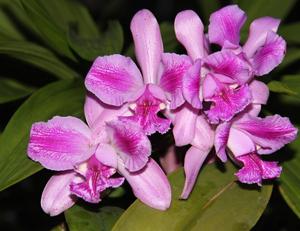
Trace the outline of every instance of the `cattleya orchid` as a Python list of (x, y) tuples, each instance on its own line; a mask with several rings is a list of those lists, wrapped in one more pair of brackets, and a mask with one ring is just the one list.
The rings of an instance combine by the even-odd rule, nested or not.
[(114, 106), (120, 107), (125, 104), (132, 110), (134, 115), (120, 118), (124, 121), (132, 121), (140, 124), (147, 135), (151, 135), (157, 131), (163, 134), (169, 130), (171, 121), (168, 119), (159, 117), (157, 113), (168, 108), (173, 110), (179, 107), (185, 102), (182, 94), (181, 82), (181, 78), (185, 71), (193, 64), (189, 56), (163, 53), (163, 46), (159, 26), (157, 21), (151, 12), (147, 10), (141, 10), (133, 17), (130, 27), (134, 41), (136, 57), (141, 69), (141, 73), (131, 58), (119, 55), (115, 55), (99, 57), (95, 60), (86, 78), (85, 82), (86, 88), (97, 96), (103, 103)]
[[(41, 203), (43, 210), (51, 215), (56, 215), (72, 206), (75, 202), (76, 197), (80, 197), (86, 201), (93, 203), (98, 203), (101, 199), (101, 192), (110, 187), (119, 187), (123, 182), (125, 177), (132, 187), (135, 194), (140, 200), (152, 207), (163, 210), (169, 207), (171, 198), (170, 186), (165, 175), (158, 165), (149, 157), (151, 153), (151, 144), (144, 132), (137, 124), (119, 121), (116, 117), (129, 113), (127, 107), (115, 108), (107, 108), (92, 95), (88, 95), (85, 104), (85, 115), (88, 125), (79, 119), (74, 117), (62, 117), (56, 116), (47, 122), (36, 122), (32, 126), (28, 148), (28, 157), (42, 164), (45, 168), (59, 172), (50, 179), (45, 188), (42, 197)], [(112, 177), (118, 171), (123, 177)], [(152, 178), (156, 181), (148, 180)]]

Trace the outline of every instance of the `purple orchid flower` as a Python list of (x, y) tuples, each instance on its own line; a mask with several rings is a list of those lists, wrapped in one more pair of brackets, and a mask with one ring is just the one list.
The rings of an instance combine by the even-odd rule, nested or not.
[(132, 111), (133, 115), (121, 118), (124, 120), (139, 123), (147, 135), (151, 135), (157, 131), (163, 134), (169, 130), (171, 121), (167, 119), (159, 117), (157, 113), (168, 108), (172, 110), (177, 108), (184, 104), (185, 101), (182, 94), (181, 80), (184, 72), (193, 64), (189, 56), (163, 53), (163, 46), (159, 26), (157, 21), (151, 12), (147, 10), (141, 10), (135, 14), (131, 22), (131, 30), (133, 37), (135, 48), (136, 57), (142, 72), (141, 74), (135, 63), (130, 58), (119, 55), (115, 55), (100, 57), (96, 59), (87, 75), (85, 82), (86, 88), (93, 93), (104, 103), (110, 105), (119, 107), (126, 104)]
[[(139, 126), (133, 123), (127, 123), (117, 120), (118, 116), (130, 114), (127, 107), (116, 108), (110, 107), (106, 107), (97, 99), (93, 95), (88, 95), (85, 104), (85, 114), (88, 126), (79, 119), (72, 117), (61, 117), (57, 116), (47, 122), (38, 122), (32, 125), (28, 150), (28, 156), (35, 161), (39, 161), (45, 168), (59, 172), (49, 180), (43, 192), (41, 203), (43, 210), (53, 216), (58, 214), (69, 208), (75, 203), (76, 197), (80, 197), (89, 202), (94, 203), (98, 203), (101, 199), (101, 192), (110, 187), (119, 187), (124, 181), (124, 177), (112, 177), (117, 171), (127, 179), (137, 197), (145, 203), (154, 208), (164, 210), (168, 208), (170, 204), (171, 198), (170, 186), (165, 175), (158, 165), (149, 157), (151, 153), (151, 144), (147, 137)], [(155, 181), (151, 180), (155, 177)]]

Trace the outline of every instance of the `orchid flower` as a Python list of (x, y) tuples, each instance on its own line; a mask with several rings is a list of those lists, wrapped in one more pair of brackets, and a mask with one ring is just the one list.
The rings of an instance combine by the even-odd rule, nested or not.
[(96, 95), (103, 103), (114, 106), (119, 107), (126, 105), (132, 110), (133, 114), (132, 116), (123, 117), (122, 120), (139, 123), (147, 135), (151, 135), (157, 131), (163, 134), (169, 130), (171, 121), (168, 119), (159, 117), (157, 113), (166, 109), (166, 108), (175, 109), (185, 103), (182, 93), (181, 80), (184, 73), (192, 64), (191, 59), (185, 55), (180, 55), (163, 53), (163, 46), (159, 26), (157, 21), (151, 12), (147, 10), (141, 10), (135, 14), (131, 22), (131, 30), (134, 42), (136, 57), (142, 71), (142, 75), (138, 68), (131, 58), (120, 55), (114, 55), (99, 57), (95, 60), (89, 72), (86, 77), (85, 84), (87, 89)]
[[(38, 122), (33, 124), (31, 130), (28, 148), (28, 156), (35, 161), (39, 161), (45, 168), (59, 172), (49, 180), (43, 192), (41, 203), (43, 210), (53, 216), (58, 214), (69, 208), (75, 203), (76, 197), (80, 197), (86, 201), (93, 203), (98, 203), (101, 199), (101, 192), (110, 187), (119, 187), (123, 182), (125, 177), (132, 187), (135, 194), (140, 200), (152, 207), (163, 210), (169, 207), (171, 198), (170, 186), (165, 175), (158, 165), (149, 157), (151, 153), (151, 144), (147, 137), (139, 126), (133, 123), (127, 123), (117, 120), (118, 116), (129, 114), (127, 107), (116, 108), (110, 107), (106, 107), (97, 99), (93, 95), (88, 95), (85, 104), (85, 115), (88, 125), (79, 119), (74, 117), (64, 117), (56, 116), (47, 122)], [(112, 177), (118, 171), (123, 177)]]

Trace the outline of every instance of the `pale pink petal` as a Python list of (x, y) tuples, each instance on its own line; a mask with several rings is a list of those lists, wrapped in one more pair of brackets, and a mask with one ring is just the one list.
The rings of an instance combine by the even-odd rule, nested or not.
[(120, 55), (111, 55), (109, 56), (98, 57), (94, 62), (89, 72), (86, 77), (85, 81), (85, 85), (88, 90), (94, 94), (103, 102), (110, 105), (119, 106), (131, 99), (131, 97), (137, 90), (143, 86), (142, 78), (140, 72), (134, 62), (130, 58)]
[(248, 135), (241, 131), (232, 127), (230, 130), (229, 136), (228, 139), (227, 146), (236, 157), (247, 154), (248, 153), (256, 151), (256, 145)]
[(188, 69), (188, 70), (183, 77), (182, 84), (182, 89), (184, 97), (187, 101), (189, 103), (195, 108), (200, 109), (202, 108), (202, 103), (199, 96), (200, 92), (200, 82), (201, 76), (200, 78), (201, 66), (201, 61), (200, 59), (195, 61), (194, 65)]
[(241, 182), (249, 184), (256, 183), (261, 186), (262, 180), (263, 179), (271, 179), (279, 177), (282, 170), (282, 168), (276, 164), (278, 163), (276, 162), (269, 162), (261, 160), (255, 153), (249, 153), (251, 154), (244, 155), (237, 158), (237, 159), (243, 163), (244, 167), (241, 169), (235, 174)]
[(129, 172), (121, 162), (118, 165), (118, 170), (126, 179), (131, 186), (136, 197), (144, 203), (149, 206), (153, 208), (161, 210), (165, 210), (169, 208), (171, 201), (171, 189), (170, 185), (166, 176), (162, 170), (159, 166), (154, 160), (150, 158), (149, 162), (147, 164), (144, 168), (137, 172)]
[(202, 88), (203, 95), (204, 99), (208, 99), (213, 97), (216, 93), (218, 90), (218, 84), (215, 79), (214, 75), (210, 74), (207, 74), (203, 81)]
[(148, 10), (144, 9), (136, 13), (132, 19), (130, 27), (134, 41), (136, 57), (143, 73), (144, 83), (156, 83), (159, 65), (161, 60), (161, 56), (163, 52), (163, 47), (162, 40), (158, 23), (156, 19), (152, 13)]
[(87, 125), (77, 118), (73, 117), (61, 117), (57, 116), (47, 122), (38, 122), (33, 124), (31, 130), (29, 143), (27, 152), (30, 158), (41, 163), (45, 167), (52, 170), (64, 170), (73, 169), (74, 165), (86, 160), (92, 155), (95, 150), (95, 147), (91, 140), (91, 132)]
[(215, 145), (216, 155), (224, 162), (226, 162), (227, 161), (226, 148), (229, 136), (230, 129), (231, 127), (231, 123), (223, 122), (225, 123), (220, 124), (216, 129), (215, 134), (214, 147)]
[(89, 92), (88, 92), (85, 99), (84, 110), (85, 118), (89, 127), (93, 127), (93, 123), (95, 122), (102, 112), (103, 112), (104, 108), (101, 101), (93, 94)]
[(160, 163), (164, 171), (168, 174), (172, 173), (173, 172), (178, 169), (181, 165), (178, 158), (177, 159), (176, 153), (175, 146), (171, 145), (173, 146), (169, 147), (165, 154), (159, 158)]
[(99, 144), (95, 153), (95, 157), (103, 164), (112, 167), (117, 168), (117, 154), (115, 149), (109, 144), (105, 144), (101, 143), (102, 144)]
[(277, 66), (281, 63), (284, 57), (286, 50), (286, 43), (284, 39), (275, 33), (270, 31), (267, 35), (266, 41), (262, 47), (260, 47), (254, 55), (252, 61), (253, 68), (255, 72), (256, 75), (261, 76), (269, 73), (270, 72)]
[[(211, 124), (216, 124), (222, 121), (229, 121), (238, 113), (245, 109), (250, 102), (252, 98), (251, 93), (247, 84), (235, 89), (227, 88), (219, 89), (215, 96), (204, 100), (212, 102), (212, 105), (208, 111), (205, 111)], [(204, 85), (204, 89), (205, 87), (208, 85)]]
[(194, 11), (190, 10), (186, 10), (177, 14), (176, 18), (175, 19), (175, 24), (174, 24), (176, 36), (178, 40), (186, 49), (189, 56), (194, 60), (204, 57), (206, 54), (204, 42), (205, 38), (204, 33), (204, 28), (201, 20), (197, 14)]
[(180, 198), (185, 199), (187, 199), (193, 188), (195, 183), (198, 176), (199, 171), (205, 160), (210, 150), (201, 150), (193, 146), (187, 151), (187, 152), (185, 156), (184, 166), (185, 176), (185, 181), (184, 188), (180, 197)]
[(263, 17), (255, 20), (251, 23), (250, 27), (249, 36), (246, 42), (243, 47), (244, 52), (248, 57), (252, 57), (258, 48), (262, 46), (265, 42), (267, 35), (267, 33), (271, 31), (276, 32), (279, 26), (280, 22), (280, 20), (275, 18), (269, 17)]
[(223, 51), (216, 52), (206, 57), (204, 61), (205, 65), (206, 65), (215, 73), (224, 75), (229, 77), (236, 81), (236, 83), (240, 84), (240, 85), (245, 83), (249, 81), (249, 80), (252, 76), (252, 74), (250, 66), (247, 61), (233, 53), (232, 51), (228, 50), (221, 50)]
[(184, 55), (179, 55), (171, 53), (164, 53), (162, 57), (162, 65), (163, 69), (162, 71), (162, 75), (159, 82), (160, 87), (166, 92), (168, 93), (168, 97), (170, 101), (170, 109), (174, 109), (180, 106), (184, 103), (184, 100), (182, 92), (182, 80), (183, 76), (189, 67), (192, 66), (192, 61), (188, 56)]
[(211, 14), (210, 19), (210, 23), (208, 29), (209, 39), (211, 43), (220, 44), (218, 45), (223, 46), (224, 42), (227, 41), (231, 42), (233, 44), (239, 44), (240, 36), (240, 31), (242, 27), (246, 20), (246, 16), (245, 12), (240, 9), (237, 5), (231, 5), (223, 8)]
[(266, 104), (269, 96), (269, 90), (268, 86), (264, 83), (260, 81), (254, 80), (249, 84), (250, 92), (251, 90), (252, 99), (252, 103), (255, 104)]
[(195, 125), (198, 113), (198, 110), (197, 110), (193, 108), (188, 104), (186, 103), (175, 112), (174, 111), (175, 117), (175, 119), (173, 123), (174, 127), (173, 129), (173, 133), (175, 141), (176, 146), (183, 146), (191, 143), (192, 139), (194, 138), (195, 130)]
[(43, 191), (41, 199), (41, 206), (44, 212), (50, 215), (50, 216), (54, 216), (58, 215), (73, 206), (76, 201), (77, 198), (73, 195), (71, 193), (69, 187), (70, 183), (73, 181), (76, 176), (76, 172), (70, 171), (72, 172), (65, 172), (52, 176), (46, 185)]
[(244, 132), (259, 146), (258, 153), (261, 154), (269, 154), (274, 152), (283, 147), (284, 145), (289, 143), (295, 139), (297, 135), (297, 129), (291, 124), (290, 120), (286, 117), (282, 117), (278, 115), (269, 116), (262, 118), (248, 116), (248, 118), (241, 121), (234, 122), (234, 127), (238, 128)]
[(126, 121), (128, 122), (118, 121), (112, 121), (107, 123), (107, 130), (112, 144), (116, 149), (116, 151), (123, 161), (126, 167), (130, 172), (134, 172), (140, 170), (145, 166), (148, 161), (151, 154), (151, 143), (147, 137), (138, 125), (132, 122)]

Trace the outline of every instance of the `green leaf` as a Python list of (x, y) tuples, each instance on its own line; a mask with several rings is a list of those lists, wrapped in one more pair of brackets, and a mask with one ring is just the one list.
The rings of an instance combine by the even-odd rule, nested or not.
[(280, 179), (280, 183), (279, 187), (280, 191), (290, 208), (294, 211), (296, 215), (300, 218), (300, 177), (299, 173), (300, 165), (300, 139), (298, 138), (297, 140), (290, 144), (289, 145), (289, 146), (294, 154), (292, 159), (289, 160), (283, 163), (283, 170)]
[(237, 183), (234, 174), (236, 170), (231, 163), (227, 163), (225, 172), (220, 171), (213, 163), (207, 166), (201, 171), (194, 189), (188, 200), (184, 201), (178, 199), (183, 187), (184, 181), (184, 175), (182, 170), (176, 172), (169, 177), (172, 188), (172, 203), (170, 208), (166, 211), (158, 211), (147, 206), (138, 201), (134, 202), (122, 215), (113, 228), (114, 231), (156, 230), (156, 231), (165, 230), (221, 230), (238, 230), (250, 230), (257, 221), (263, 212), (269, 200), (272, 190), (272, 185), (265, 185), (261, 188), (251, 187), (242, 187)]
[(82, 111), (85, 91), (81, 81), (62, 80), (48, 85), (38, 90), (22, 104), (12, 117), (1, 136), (0, 143), (0, 191), (16, 183), (40, 170), (42, 168), (39, 164), (34, 162), (27, 157), (27, 147), (30, 130), (32, 123), (39, 121), (45, 121), (56, 115), (64, 116), (69, 115), (79, 116), (82, 115)]
[(176, 38), (174, 30), (174, 26), (170, 23), (166, 22), (164, 22), (160, 24), (160, 28), (163, 41), (164, 47), (164, 51), (167, 52), (173, 52), (175, 51), (179, 44)]
[(25, 41), (12, 41), (14, 40), (6, 41), (0, 40), (0, 54), (5, 54), (21, 60), (35, 66), (39, 67), (39, 68), (48, 72), (60, 79), (72, 79), (78, 76), (78, 74), (66, 65), (61, 61), (49, 50), (33, 43)]
[(197, 0), (197, 4), (199, 5), (199, 9), (201, 12), (201, 18), (207, 25), (209, 22), (209, 18), (211, 14), (212, 13), (220, 9), (221, 8), (221, 4), (219, 0)]
[(286, 40), (288, 44), (299, 44), (300, 42), (300, 22), (296, 22), (289, 24), (280, 26), (279, 29), (278, 33)]
[(1, 77), (0, 80), (0, 104), (12, 101), (18, 99), (22, 98), (32, 93), (34, 89), (19, 82), (13, 79), (5, 78)]
[(282, 93), (292, 95), (297, 95), (298, 93), (289, 88), (286, 84), (280, 81), (270, 81), (268, 84), (268, 86), (270, 90), (271, 91), (277, 93)]
[(65, 211), (65, 215), (68, 226), (71, 231), (110, 231), (113, 225), (123, 212), (124, 210), (118, 207), (103, 207), (96, 211), (88, 210), (88, 208), (84, 208), (79, 205), (74, 205), (70, 210)]
[(293, 64), (298, 61), (300, 60), (300, 49), (296, 48), (292, 49), (288, 49), (287, 53), (283, 60), (283, 61), (276, 69), (276, 71), (283, 70), (285, 68), (286, 68), (292, 64)]
[(99, 37), (90, 37), (82, 32), (83, 35), (77, 34), (71, 30), (69, 33), (68, 40), (70, 45), (79, 56), (84, 59), (90, 61), (94, 60), (98, 56), (120, 53), (123, 47), (123, 33), (122, 28), (119, 22), (115, 21), (108, 22), (108, 27), (106, 31)]

